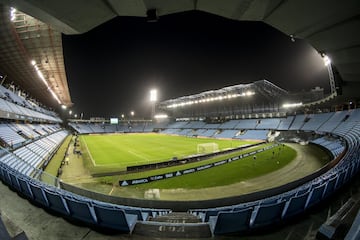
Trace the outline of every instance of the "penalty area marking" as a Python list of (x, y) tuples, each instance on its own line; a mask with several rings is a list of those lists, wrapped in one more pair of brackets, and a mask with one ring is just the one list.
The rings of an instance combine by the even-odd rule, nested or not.
[(145, 157), (142, 155), (136, 153), (132, 151), (128, 150), (128, 154), (129, 153), (138, 157), (139, 158), (143, 159), (147, 161), (150, 161), (150, 159)]

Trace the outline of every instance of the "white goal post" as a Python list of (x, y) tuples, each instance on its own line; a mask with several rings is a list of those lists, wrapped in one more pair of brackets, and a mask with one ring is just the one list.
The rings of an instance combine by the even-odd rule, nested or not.
[(219, 147), (217, 143), (205, 143), (201, 144), (198, 144), (197, 147), (197, 153), (200, 154), (204, 154), (217, 152), (219, 151)]

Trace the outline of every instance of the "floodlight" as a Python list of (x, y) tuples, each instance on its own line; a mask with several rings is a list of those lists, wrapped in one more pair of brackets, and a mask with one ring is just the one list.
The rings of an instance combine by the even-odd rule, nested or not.
[(32, 60), (31, 63), (34, 67), (36, 65), (36, 61), (34, 60)]
[(124, 118), (126, 116), (123, 114), (121, 114), (121, 118)]
[(325, 54), (323, 54), (323, 58), (324, 64), (325, 66), (329, 66), (331, 63), (331, 59)]
[(247, 96), (251, 96), (255, 94), (255, 93), (251, 91), (248, 91), (244, 94)]
[(17, 10), (15, 8), (11, 7), (10, 10), (10, 19), (11, 21), (15, 21), (16, 19), (16, 12)]
[(69, 113), (69, 115), (72, 115), (72, 110), (70, 110)]
[(168, 118), (168, 115), (164, 114), (158, 114), (153, 117), (156, 119), (164, 119)]
[(156, 102), (157, 100), (157, 90), (156, 89), (152, 89), (151, 91), (150, 89), (150, 102)]
[(59, 103), (57, 104), (61, 104), (61, 102), (55, 93), (49, 88), (48, 89), (48, 90), (56, 101)]
[(131, 111), (130, 114), (132, 116), (134, 116), (135, 112), (133, 111)]
[(65, 110), (66, 109), (67, 109), (66, 105), (61, 105), (61, 108)]
[(303, 103), (301, 102), (297, 103), (287, 103), (283, 104), (283, 108), (288, 108), (299, 107), (303, 105)]

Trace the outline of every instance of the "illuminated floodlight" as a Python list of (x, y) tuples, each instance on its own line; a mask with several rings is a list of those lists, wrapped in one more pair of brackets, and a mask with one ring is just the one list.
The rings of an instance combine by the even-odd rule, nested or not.
[(10, 19), (11, 21), (15, 21), (16, 17), (16, 12), (17, 10), (15, 8), (11, 7), (10, 10)]
[(69, 113), (69, 115), (72, 115), (72, 110), (70, 110)]
[(331, 59), (325, 54), (323, 54), (323, 58), (324, 64), (325, 66), (329, 66), (331, 63)]
[(283, 108), (288, 108), (299, 107), (303, 105), (303, 103), (301, 102), (297, 103), (289, 103), (283, 104)]
[(76, 119), (78, 115), (76, 114), (74, 114), (74, 116)]
[(168, 118), (168, 115), (164, 114), (158, 114), (153, 117), (156, 119), (164, 119)]
[(251, 96), (255, 94), (255, 92), (249, 91), (248, 91), (244, 94), (247, 96)]
[(132, 110), (130, 113), (131, 116), (134, 116), (135, 114), (134, 110), (133, 112)]
[(121, 114), (121, 115), (122, 120), (125, 116), (124, 114)]
[(48, 89), (48, 90), (56, 101), (59, 103), (57, 104), (61, 104), (61, 102), (55, 93), (49, 88)]
[[(61, 104), (61, 102), (57, 95), (56, 94), (50, 87), (43, 74), (40, 70), (38, 66), (37, 67), (36, 62), (35, 60), (31, 60), (31, 64), (32, 64), (38, 76), (45, 85), (46, 85), (47, 89), (53, 97), (58, 103), (59, 104)], [(61, 107), (64, 109), (66, 109), (66, 106), (62, 105)]]
[(157, 90), (156, 89), (152, 89), (151, 91), (150, 89), (150, 102), (156, 102), (157, 100)]

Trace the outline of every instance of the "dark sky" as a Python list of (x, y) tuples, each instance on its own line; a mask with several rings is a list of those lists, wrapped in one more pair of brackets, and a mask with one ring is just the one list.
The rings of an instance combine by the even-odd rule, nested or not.
[(266, 79), (289, 91), (307, 90), (315, 86), (322, 86), (328, 91), (328, 75), (321, 58), (314, 49), (302, 40), (292, 42), (288, 36), (261, 22), (239, 22), (200, 12), (189, 12), (159, 17), (159, 22), (149, 23), (143, 18), (129, 17), (118, 17), (86, 33), (79, 35), (63, 36), (63, 46), (67, 78), (73, 103), (73, 112), (84, 113), (84, 118), (95, 117), (119, 117), (123, 112), (126, 116), (133, 109), (138, 117), (146, 117), (150, 115), (149, 90), (155, 87), (159, 93), (159, 100), (164, 100), (243, 83)]

